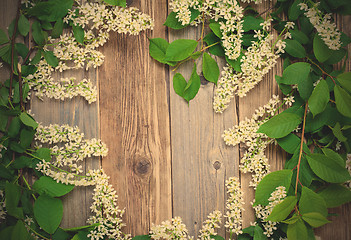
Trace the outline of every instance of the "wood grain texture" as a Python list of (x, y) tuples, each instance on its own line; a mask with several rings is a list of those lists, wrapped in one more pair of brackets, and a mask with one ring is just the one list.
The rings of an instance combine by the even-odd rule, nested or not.
[[(175, 93), (172, 86), (170, 90), (172, 155), (173, 212), (173, 215), (181, 217), (189, 230), (189, 234), (196, 237), (202, 226), (203, 221), (207, 219), (208, 214), (215, 210), (220, 210), (224, 213), (226, 197), (225, 180), (233, 176), (239, 177), (238, 160), (238, 148), (226, 146), (221, 136), (224, 130), (229, 128), (236, 124), (236, 113), (234, 105), (230, 106), (223, 114), (216, 114), (213, 110), (213, 102), (214, 84), (206, 81), (201, 76), (202, 84), (197, 95), (189, 104)], [(200, 39), (201, 27), (195, 28), (196, 27), (179, 31), (171, 30), (169, 36), (170, 42), (180, 38), (191, 39)], [(178, 70), (188, 82), (192, 71), (193, 63), (189, 62), (181, 66)], [(200, 74), (202, 67), (201, 60), (197, 62), (197, 73)], [(218, 233), (224, 237), (225, 233), (223, 226)], [(174, 72), (170, 72), (170, 82), (172, 82)], [(223, 68), (223, 61), (220, 67)]]
[(107, 143), (109, 150), (108, 156), (102, 161), (102, 165), (106, 172), (111, 177), (111, 181), (119, 196), (119, 205), (126, 208), (125, 221), (127, 225), (124, 231), (133, 235), (138, 234), (147, 234), (151, 223), (159, 223), (164, 220), (170, 219), (172, 214), (171, 181), (171, 161), (169, 113), (167, 71), (164, 66), (151, 59), (148, 50), (149, 41), (146, 37), (165, 37), (166, 29), (162, 24), (166, 17), (167, 11), (167, 1), (154, 0), (152, 1), (133, 1), (131, 6), (139, 8), (141, 12), (151, 15), (155, 22), (155, 27), (153, 31), (143, 32), (137, 36), (121, 35), (116, 33), (111, 35), (110, 39), (102, 50), (105, 56), (105, 64), (99, 69), (100, 93), (101, 135), (103, 141)]

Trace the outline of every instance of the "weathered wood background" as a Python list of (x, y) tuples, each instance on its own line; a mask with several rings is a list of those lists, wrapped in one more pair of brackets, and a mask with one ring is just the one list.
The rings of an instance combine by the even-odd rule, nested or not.
[[(98, 102), (90, 105), (81, 98), (75, 98), (69, 101), (61, 102), (47, 99), (43, 102), (35, 98), (29, 103), (37, 121), (47, 124), (52, 123), (78, 125), (87, 138), (98, 137), (108, 145), (109, 153), (107, 157), (102, 159), (89, 159), (86, 163), (86, 169), (102, 166), (111, 177), (110, 181), (119, 195), (119, 206), (126, 209), (125, 218), (126, 225), (125, 232), (134, 235), (147, 233), (152, 223), (160, 223), (175, 216), (180, 216), (189, 229), (190, 234), (196, 236), (208, 214), (216, 209), (224, 211), (226, 196), (224, 181), (231, 176), (239, 176), (245, 195), (244, 226), (248, 226), (254, 219), (250, 206), (254, 193), (248, 186), (250, 176), (238, 172), (239, 159), (243, 153), (239, 147), (227, 147), (221, 137), (224, 130), (233, 126), (246, 117), (250, 117), (256, 108), (266, 103), (272, 95), (280, 93), (274, 80), (276, 74), (282, 75), (281, 63), (277, 65), (265, 78), (261, 83), (244, 98), (233, 100), (229, 108), (222, 114), (215, 114), (212, 108), (214, 85), (204, 81), (196, 98), (188, 104), (174, 93), (171, 83), (173, 75), (169, 68), (153, 60), (148, 53), (148, 38), (161, 37), (172, 41), (179, 38), (199, 39), (199, 29), (193, 28), (177, 31), (167, 29), (163, 25), (168, 13), (168, 0), (134, 0), (127, 3), (154, 17), (155, 23), (155, 30), (142, 33), (138, 36), (129, 36), (112, 33), (109, 41), (101, 50), (105, 55), (105, 63), (95, 71), (66, 73), (81, 78), (90, 78), (98, 86), (99, 92)], [(65, 198), (64, 219), (61, 226), (68, 227), (83, 225), (90, 214), (91, 194), (93, 189), (77, 188)], [(334, 221), (315, 232), (324, 240), (332, 239), (345, 240), (351, 239), (351, 204), (330, 210), (340, 216), (330, 218)], [(0, 27), (4, 30), (15, 16), (16, 0), (0, 0)], [(272, 170), (281, 169), (284, 163), (284, 157), (279, 147), (272, 146), (268, 153)], [(351, 35), (351, 17), (337, 17), (338, 28)], [(187, 79), (191, 76), (191, 65), (183, 65), (179, 70)], [(268, 1), (259, 6), (260, 13), (270, 8), (273, 4)], [(8, 72), (3, 67), (0, 71), (1, 80), (6, 79)], [(224, 237), (225, 231), (222, 226), (220, 233)], [(347, 64), (347, 70), (351, 69), (350, 60)]]

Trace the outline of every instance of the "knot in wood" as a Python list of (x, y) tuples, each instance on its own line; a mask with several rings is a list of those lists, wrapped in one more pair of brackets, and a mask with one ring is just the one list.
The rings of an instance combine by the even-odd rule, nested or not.
[(133, 165), (133, 170), (137, 175), (141, 176), (145, 176), (151, 173), (151, 163), (149, 159), (142, 157), (140, 157), (136, 159)]
[(219, 170), (221, 166), (221, 162), (220, 161), (216, 161), (213, 163), (213, 167), (217, 170)]
[(206, 85), (210, 82), (206, 80), (202, 74), (200, 76), (201, 85)]

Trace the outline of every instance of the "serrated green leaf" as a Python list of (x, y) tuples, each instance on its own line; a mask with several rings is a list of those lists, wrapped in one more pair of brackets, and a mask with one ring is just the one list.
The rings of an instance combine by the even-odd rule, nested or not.
[(346, 56), (347, 52), (344, 48), (340, 48), (339, 50), (333, 50), (333, 52), (331, 56), (324, 62), (324, 64), (328, 64), (331, 65), (335, 64), (339, 62)]
[(59, 61), (55, 55), (54, 55), (53, 51), (44, 51), (43, 54), (45, 59), (49, 65), (53, 67), (57, 67), (59, 62)]
[(343, 89), (339, 86), (337, 85), (336, 84), (334, 88), (335, 100), (336, 106), (338, 111), (343, 115), (351, 118), (351, 96)]
[(22, 58), (23, 60), (26, 57), (29, 51), (28, 47), (22, 43), (15, 43), (15, 48), (17, 52)]
[(226, 55), (225, 58), (227, 63), (237, 72), (242, 72), (241, 67), (241, 60), (244, 55), (242, 52), (239, 57), (235, 60), (233, 60), (229, 59)]
[(292, 29), (288, 31), (290, 32), (293, 39), (296, 40), (302, 44), (307, 44), (309, 40), (309, 39), (306, 34), (301, 31), (297, 29)]
[(46, 21), (41, 21), (41, 25), (44, 30), (52, 30), (53, 28), (50, 22)]
[(47, 148), (40, 148), (33, 154), (40, 159), (44, 160), (48, 162), (51, 161), (51, 150)]
[(260, 133), (264, 133), (271, 138), (281, 138), (286, 136), (294, 130), (301, 123), (302, 119), (297, 115), (293, 113), (290, 113), (284, 112), (275, 116), (260, 126), (257, 132)]
[(213, 45), (209, 48), (209, 52), (214, 55), (217, 56), (225, 56), (225, 53), (223, 48), (220, 43), (221, 40), (212, 32), (209, 32), (204, 38), (205, 43), (206, 41), (207, 46)]
[(288, 16), (290, 21), (296, 21), (298, 18), (303, 12), (300, 8), (299, 4), (303, 2), (302, 0), (297, 0), (293, 2), (288, 11)]
[(19, 169), (28, 167), (31, 168), (32, 166), (32, 162), (31, 158), (29, 158), (25, 156), (21, 156), (17, 158), (16, 158), (14, 162), (11, 165), (11, 167), (15, 169)]
[(33, 185), (33, 189), (39, 193), (41, 195), (45, 194), (52, 197), (60, 197), (67, 194), (68, 193), (73, 190), (74, 186), (75, 185), (68, 185), (60, 183), (58, 183), (54, 180), (52, 178), (45, 176), (41, 176)]
[(322, 179), (328, 182), (335, 183), (341, 183), (350, 180), (350, 175), (346, 168), (345, 168), (341, 166), (333, 159), (321, 154), (315, 154), (307, 156), (307, 158), (308, 162), (311, 168), (316, 175)]
[(39, 21), (34, 21), (32, 25), (32, 35), (34, 40), (37, 44), (41, 46), (42, 45), (44, 45), (45, 41), (45, 37), (44, 35), (40, 24)]
[(20, 144), (22, 147), (26, 149), (27, 148), (30, 146), (33, 140), (35, 132), (34, 130), (28, 130), (24, 128), (23, 128), (20, 133)]
[(304, 214), (312, 212), (317, 212), (321, 214), (322, 216), (326, 217), (328, 213), (328, 211), (324, 199), (316, 193), (310, 189), (304, 186), (302, 188), (301, 197), (299, 203), (299, 210), (301, 214)]
[(104, 2), (111, 5), (116, 6), (124, 7), (125, 9), (126, 5), (126, 0), (104, 0)]
[(224, 238), (218, 235), (210, 235), (210, 239), (219, 240), (224, 240)]
[(200, 88), (201, 83), (200, 78), (196, 71), (196, 65), (194, 62), (194, 65), (192, 73), (190, 78), (184, 90), (183, 98), (188, 102), (194, 98), (198, 92)]
[(11, 141), (9, 144), (9, 149), (15, 152), (20, 153), (24, 153), (26, 149), (23, 147), (18, 143), (14, 141)]
[(262, 26), (260, 24), (264, 22), (264, 21), (261, 17), (257, 18), (253, 16), (249, 15), (248, 15), (243, 18), (243, 28), (244, 32), (247, 32), (251, 30), (261, 30), (262, 28)]
[(139, 235), (134, 237), (133, 236), (132, 240), (150, 240), (151, 238), (151, 236), (149, 235)]
[(165, 39), (159, 38), (152, 38), (154, 39), (149, 39), (150, 43), (149, 44), (149, 52), (150, 56), (154, 58), (156, 60), (162, 63), (167, 63), (164, 61), (165, 57), (166, 51), (169, 45), (169, 44)]
[[(178, 13), (176, 13), (172, 11), (168, 16), (164, 24), (164, 25), (173, 29), (174, 29), (178, 30), (186, 27), (190, 24), (182, 25), (180, 21), (179, 23), (177, 16), (176, 18), (177, 14)], [(201, 11), (190, 8), (191, 13), (190, 22), (190, 23), (196, 19), (200, 14), (200, 12)]]
[(256, 225), (254, 229), (254, 236), (253, 240), (267, 240), (267, 238), (265, 234), (264, 233), (263, 229), (258, 225)]
[(60, 36), (63, 32), (63, 25), (64, 27), (63, 18), (62, 20), (61, 18), (56, 21), (54, 26), (51, 32), (51, 36), (54, 38), (59, 38)]
[(12, 232), (11, 236), (11, 240), (28, 240), (32, 239), (31, 235), (30, 234), (26, 228), (22, 220), (18, 220)]
[(34, 216), (37, 222), (41, 228), (47, 232), (47, 233), (52, 234), (55, 232), (59, 225), (62, 219), (63, 213), (63, 208), (62, 201), (59, 199), (43, 195), (40, 195), (36, 200), (34, 204)]
[(28, 13), (30, 16), (34, 16), (40, 19), (38, 20), (51, 22), (56, 21), (61, 18), (61, 19), (65, 16), (67, 15), (69, 9), (72, 9), (72, 6), (74, 1), (72, 0), (48, 0), (50, 1), (36, 3), (34, 7), (29, 8)]
[(295, 223), (291, 224), (288, 225), (287, 234), (288, 239), (291, 240), (309, 240), (308, 238), (308, 234), (306, 226), (301, 218), (299, 218)]
[(330, 98), (328, 85), (326, 81), (322, 79), (317, 85), (314, 89), (308, 101), (309, 105), (308, 105), (314, 117), (315, 116), (324, 111)]
[(341, 130), (340, 124), (338, 121), (335, 126), (333, 127), (335, 128), (331, 128), (334, 135), (340, 142), (346, 142), (348, 140), (343, 134)]
[(287, 39), (285, 40), (286, 46), (284, 50), (290, 55), (297, 58), (302, 58), (306, 57), (306, 52), (304, 48), (298, 41), (291, 39)]
[(297, 202), (297, 200), (296, 196), (288, 196), (280, 203), (274, 207), (271, 213), (266, 219), (266, 221), (270, 221), (279, 222), (287, 218), (294, 208)]
[(272, 172), (267, 175), (261, 180), (256, 189), (255, 198), (255, 205), (260, 204), (265, 206), (269, 203), (268, 199), (273, 191), (275, 191), (278, 186), (284, 186), (288, 192), (288, 190), (291, 182), (291, 178), (293, 173), (291, 170), (285, 169), (284, 170), (280, 170), (278, 171)]
[(187, 85), (187, 83), (183, 76), (179, 73), (176, 73), (173, 78), (173, 87), (177, 95), (183, 97), (184, 92), (185, 88)]
[(328, 157), (333, 159), (336, 163), (343, 167), (346, 167), (346, 161), (337, 153), (332, 150), (333, 149), (327, 148), (322, 148), (323, 153)]
[(189, 57), (193, 53), (199, 43), (195, 40), (183, 39), (178, 39), (169, 44), (168, 48), (167, 48), (165, 57), (165, 61), (180, 61), (185, 59)]
[(19, 33), (23, 36), (27, 36), (28, 33), (30, 28), (30, 24), (27, 18), (22, 14), (21, 14), (18, 20), (18, 29)]
[(1, 29), (0, 30), (0, 45), (4, 44), (9, 42), (9, 40), (5, 32)]
[(293, 154), (300, 145), (300, 143), (301, 139), (297, 136), (294, 134), (291, 133), (286, 136), (282, 138), (276, 139), (280, 147), (281, 147), (287, 152), (291, 154)]
[(34, 65), (38, 64), (41, 59), (42, 53), (43, 52), (39, 49), (36, 53), (35, 55), (31, 60), (31, 64)]
[(38, 124), (31, 116), (24, 112), (22, 112), (19, 117), (23, 124), (26, 124), (24, 125), (34, 128), (32, 129), (36, 129), (38, 126)]
[(8, 44), (0, 48), (0, 56), (3, 60), (5, 62), (11, 65), (11, 48), (10, 44)]
[(21, 193), (21, 189), (19, 185), (12, 183), (6, 182), (5, 187), (5, 201), (7, 213), (11, 216), (13, 216), (17, 218), (22, 219), (24, 218), (22, 209), (18, 207), (19, 200), (20, 200)]
[(306, 222), (313, 227), (319, 227), (325, 225), (325, 224), (330, 222), (328, 219), (319, 213), (317, 212), (309, 212), (311, 213), (306, 213), (302, 215), (302, 219)]
[(300, 218), (299, 216), (295, 214), (295, 216), (294, 214), (291, 218), (281, 221), (282, 222), (288, 224), (293, 224), (297, 222)]
[(284, 70), (283, 75), (281, 80), (283, 80), (281, 82), (285, 84), (296, 84), (306, 82), (308, 78), (311, 68), (310, 64), (309, 64), (305, 62), (298, 62), (290, 65)]
[(11, 180), (15, 177), (14, 176), (11, 172), (11, 171), (7, 169), (4, 165), (0, 164), (0, 173), (1, 178), (9, 180)]
[(94, 224), (82, 226), (77, 227), (69, 228), (64, 229), (64, 231), (69, 232), (74, 232), (82, 230), (91, 230), (100, 225), (102, 224), (100, 223), (96, 223)]
[(333, 50), (329, 49), (329, 48), (320, 37), (318, 34), (315, 34), (315, 36), (313, 42), (313, 48), (314, 54), (315, 56), (318, 61), (323, 63), (324, 62), (329, 58), (330, 58), (333, 53)]
[(205, 52), (203, 55), (203, 61), (202, 68), (205, 79), (216, 84), (218, 80), (220, 72), (219, 73), (219, 68), (217, 63), (210, 55)]
[(214, 23), (210, 23), (209, 26), (212, 31), (218, 38), (222, 38), (222, 34), (220, 28), (220, 24), (216, 22)]
[(346, 203), (351, 202), (351, 190), (347, 188), (344, 186), (337, 184), (330, 184), (329, 186), (317, 194), (320, 196), (324, 199), (328, 208), (334, 208)]
[(52, 240), (67, 240), (71, 239), (71, 235), (66, 232), (61, 228), (58, 228), (52, 236)]
[(19, 133), (21, 126), (21, 122), (19, 118), (18, 117), (14, 117), (16, 118), (13, 118), (8, 129), (8, 136), (13, 138), (17, 136)]
[(343, 73), (337, 76), (337, 79), (341, 86), (350, 93), (351, 93), (351, 72), (347, 72)]
[(77, 25), (73, 25), (72, 27), (74, 36), (77, 42), (81, 43), (82, 45), (84, 42), (84, 38), (85, 34), (84, 30), (81, 26)]

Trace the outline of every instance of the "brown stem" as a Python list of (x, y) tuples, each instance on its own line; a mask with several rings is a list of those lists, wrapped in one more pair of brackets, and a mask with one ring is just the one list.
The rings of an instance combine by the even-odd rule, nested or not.
[[(304, 114), (303, 125), (301, 137), (300, 149), (298, 162), (297, 169), (296, 183), (295, 190), (295, 195), (297, 195), (297, 191), (298, 187), (299, 179), (300, 166), (302, 157), (303, 150), (304, 136), (305, 128), (306, 118), (308, 106), (308, 101), (305, 106), (305, 110)], [(301, 186), (303, 185), (300, 182)]]
[(9, 95), (9, 101), (10, 101), (12, 94), (12, 86), (14, 74), (14, 56), (15, 40), (18, 26), (18, 22), (20, 14), (21, 0), (19, 0), (18, 3), (18, 5), (16, 17), (14, 28), (14, 31), (11, 38), (11, 67), (10, 78)]
[(326, 72), (317, 64), (312, 60), (309, 58), (307, 58), (307, 59), (321, 70), (323, 74), (329, 76), (335, 85), (336, 85), (336, 83), (333, 76), (332, 76)]
[(23, 94), (22, 81), (21, 70), (21, 66), (22, 65), (18, 64), (18, 72), (19, 76), (18, 74), (19, 86), (19, 90), (20, 102), (20, 106), (22, 110), (22, 111), (26, 111), (25, 110), (23, 99)]
[(28, 53), (24, 59), (22, 64), (25, 64), (27, 60), (28, 60), (34, 49), (32, 46), (31, 48), (30, 48)]

